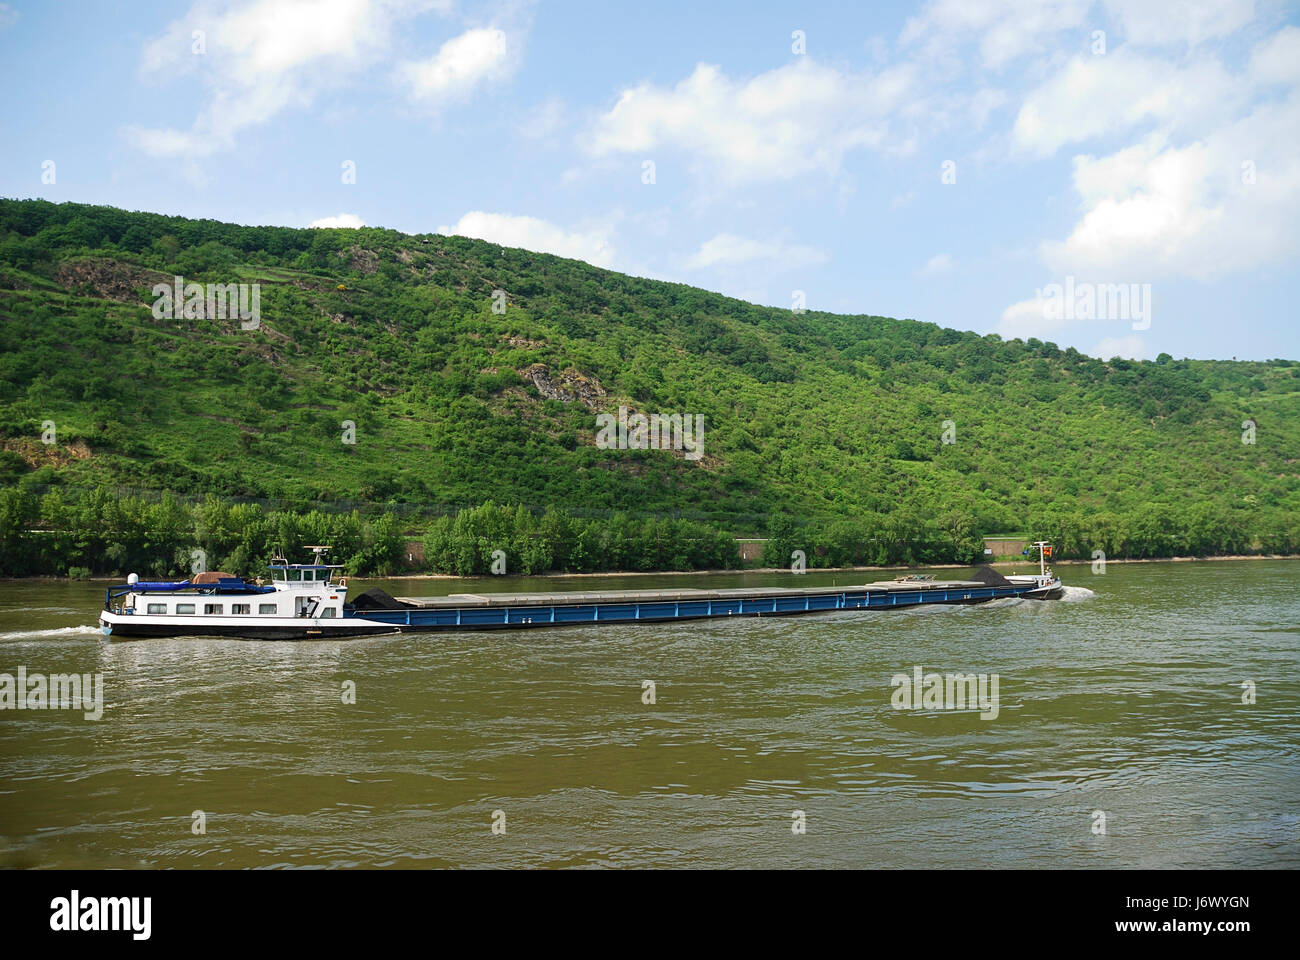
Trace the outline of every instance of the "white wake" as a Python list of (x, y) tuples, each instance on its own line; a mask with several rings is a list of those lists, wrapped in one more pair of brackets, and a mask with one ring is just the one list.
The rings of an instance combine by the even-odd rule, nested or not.
[(20, 631), (0, 633), (0, 641), (28, 640), (63, 637), (90, 636), (101, 636), (101, 629), (95, 625), (85, 625), (81, 626), (56, 628), (42, 630)]

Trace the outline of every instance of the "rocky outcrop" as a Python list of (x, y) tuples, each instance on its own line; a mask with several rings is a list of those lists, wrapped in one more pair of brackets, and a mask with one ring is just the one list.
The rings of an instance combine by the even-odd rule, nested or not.
[(590, 378), (571, 368), (554, 375), (545, 364), (536, 363), (518, 372), (524, 379), (532, 382), (543, 397), (566, 403), (577, 401), (582, 403), (591, 410), (596, 410), (600, 400), (608, 394), (596, 379)]
[(379, 264), (379, 255), (374, 251), (362, 248), (358, 246), (352, 246), (346, 250), (339, 252), (339, 256), (346, 259), (348, 267), (359, 274), (370, 275), (377, 272)]
[(0, 450), (17, 453), (32, 468), (49, 465), (63, 467), (74, 461), (90, 459), (94, 455), (84, 439), (78, 439), (69, 444), (46, 444), (28, 437), (0, 440)]
[(90, 258), (77, 260), (67, 260), (60, 264), (55, 275), (56, 281), (65, 288), (71, 290), (87, 285), (100, 297), (122, 302), (140, 302), (139, 290), (149, 291), (157, 283), (172, 283), (173, 278), (157, 271), (144, 269), (109, 258)]

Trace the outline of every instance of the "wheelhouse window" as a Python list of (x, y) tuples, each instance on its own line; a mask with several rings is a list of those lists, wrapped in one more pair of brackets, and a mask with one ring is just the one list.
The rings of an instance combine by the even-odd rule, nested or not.
[(204, 615), (221, 615), (223, 612), (223, 604), (204, 604)]
[(291, 569), (287, 571), (287, 579), (291, 582), (298, 582), (301, 578), (301, 571), (297, 569)]
[(247, 615), (251, 613), (251, 604), (241, 604), (237, 603), (232, 605), (232, 615)]
[(156, 615), (166, 614), (166, 604), (162, 603), (149, 603), (147, 606), (147, 614)]
[(273, 603), (268, 604), (264, 603), (259, 605), (259, 615), (274, 615), (277, 611), (277, 605)]
[(330, 606), (326, 606), (321, 612), (320, 617), (325, 618), (333, 618), (337, 616), (337, 608)]
[(175, 611), (177, 615), (190, 615), (195, 613), (195, 604), (191, 603), (177, 603)]

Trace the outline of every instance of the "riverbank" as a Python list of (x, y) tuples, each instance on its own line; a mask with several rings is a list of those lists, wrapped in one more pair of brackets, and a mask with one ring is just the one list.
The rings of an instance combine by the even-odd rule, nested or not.
[[(675, 576), (711, 576), (731, 574), (774, 574), (791, 572), (787, 567), (746, 567), (694, 570), (625, 571), (615, 570), (584, 573), (557, 571), (528, 575), (537, 578), (583, 578)], [(1300, 560), (1300, 554), (1257, 555), (1249, 554), (1196, 557), (1136, 558), (1107, 558), (1105, 564), (1185, 563), (1237, 561)], [(841, 573), (972, 569), (973, 564), (931, 564), (907, 566), (866, 566), (809, 568), (808, 573)], [(51, 582), (121, 583), (126, 578), (118, 576), (95, 576), (80, 578), (50, 576), (0, 577), (0, 583)], [(483, 575), (463, 576), (451, 574), (430, 573), (426, 574), (393, 574), (382, 576), (360, 576), (348, 578), (359, 581), (382, 580), (404, 581), (445, 580), (482, 580)], [(1006, 559), (998, 558), (984, 561), (993, 566), (1037, 566), (1037, 558)], [(1052, 559), (1048, 566), (1091, 565), (1097, 561), (1089, 559)]]

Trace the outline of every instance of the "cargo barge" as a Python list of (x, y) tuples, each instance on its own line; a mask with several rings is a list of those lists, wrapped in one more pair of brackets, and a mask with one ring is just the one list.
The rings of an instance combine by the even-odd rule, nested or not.
[(537, 628), (579, 624), (644, 623), (742, 617), (791, 616), (821, 612), (891, 610), (927, 604), (976, 604), (1004, 598), (1057, 599), (1064, 592), (1060, 581), (1044, 566), (1040, 549), (1040, 574), (1005, 577), (986, 564), (965, 580), (937, 580), (927, 575), (905, 575), (892, 580), (848, 586), (592, 591), (560, 593), (461, 594), (432, 598), (397, 598), (375, 588), (347, 601), (348, 580), (336, 576), (340, 566), (321, 562), (326, 547), (313, 547), (316, 562), (304, 564), (271, 563), (269, 581), (250, 581), (220, 573), (204, 574), (176, 583), (142, 583), (133, 574), (126, 585), (107, 589), (99, 625), (106, 636), (121, 638), (193, 636), (215, 636), (276, 640), (327, 639), (421, 632)]

